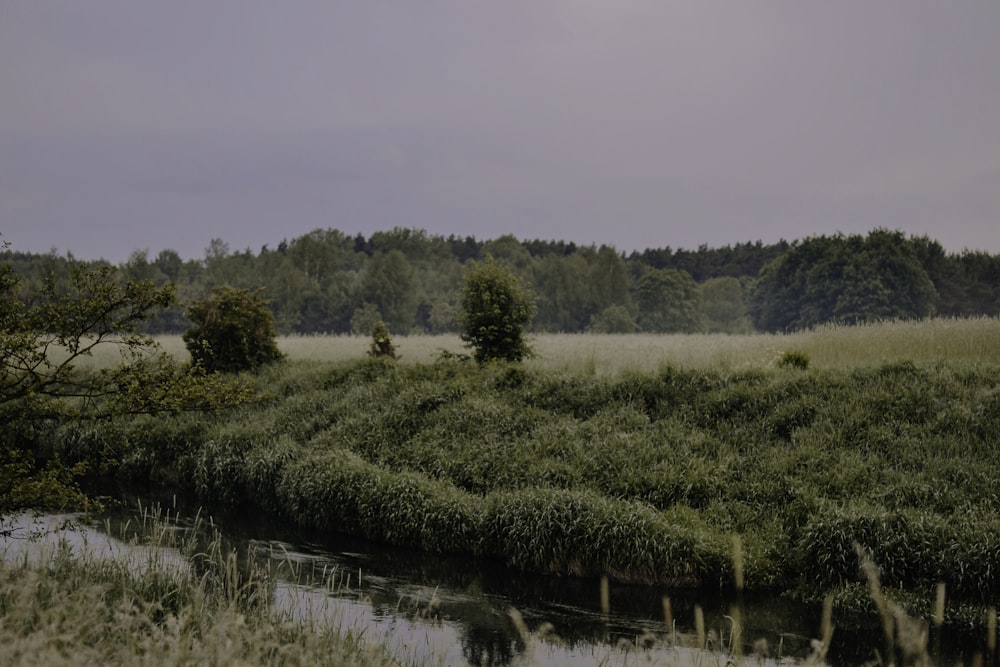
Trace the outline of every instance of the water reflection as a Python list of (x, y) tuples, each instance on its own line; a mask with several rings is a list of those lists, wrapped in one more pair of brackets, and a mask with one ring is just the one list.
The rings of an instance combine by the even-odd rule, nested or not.
[[(602, 613), (598, 580), (526, 575), (490, 561), (419, 553), (373, 544), (348, 536), (307, 533), (261, 517), (226, 516), (214, 525), (224, 528), (222, 550), (235, 552), (273, 573), (277, 583), (271, 603), (294, 618), (328, 621), (343, 632), (362, 632), (368, 640), (386, 644), (403, 660), (426, 664), (488, 666), (610, 664), (725, 664), (733, 650), (746, 655), (765, 650), (768, 665), (799, 661), (810, 655), (812, 638), (819, 634), (820, 610), (782, 599), (746, 597), (735, 609), (733, 601), (703, 592), (682, 592), (643, 586), (610, 585), (610, 613)], [(32, 530), (97, 554), (120, 555), (131, 548), (123, 542), (145, 530), (144, 522), (132, 510), (83, 519), (69, 514), (17, 518), (20, 538)], [(859, 665), (875, 657), (871, 647), (880, 646), (880, 630), (874, 626), (850, 633), (838, 629), (828, 662), (832, 665)], [(196, 531), (196, 520), (171, 518), (182, 539), (195, 539), (199, 549), (207, 549), (213, 537), (209, 531)], [(704, 612), (706, 642), (716, 652), (706, 653), (687, 648), (694, 642), (696, 607)], [(6, 540), (5, 558), (22, 557), (40, 542), (24, 539)], [(202, 567), (197, 559), (185, 559), (175, 550), (168, 560), (180, 567)], [(516, 609), (524, 626), (518, 627), (509, 609)], [(669, 617), (665, 617), (664, 596), (669, 598)], [(953, 663), (961, 655), (939, 656)]]

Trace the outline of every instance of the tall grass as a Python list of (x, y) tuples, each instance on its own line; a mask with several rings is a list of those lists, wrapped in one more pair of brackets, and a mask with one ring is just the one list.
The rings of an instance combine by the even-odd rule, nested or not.
[[(310, 528), (344, 530), (400, 545), (497, 557), (524, 569), (608, 575), (620, 580), (714, 584), (730, 579), (724, 547), (735, 533), (744, 539), (747, 589), (797, 588), (801, 582), (812, 596), (857, 580), (851, 544), (862, 542), (884, 566), (889, 587), (923, 589), (945, 581), (954, 597), (983, 604), (1000, 594), (1000, 581), (991, 564), (996, 545), (1000, 468), (1000, 379), (993, 366), (896, 363), (851, 370), (777, 369), (739, 371), (680, 369), (602, 377), (501, 366), (482, 368), (458, 361), (404, 365), (369, 361), (325, 366), (298, 361), (264, 371), (260, 382), (276, 396), (271, 403), (213, 417), (139, 420), (100, 433), (103, 447), (109, 438), (131, 443), (120, 472), (145, 480), (152, 469), (194, 492), (211, 506), (256, 506)], [(84, 449), (85, 434), (68, 425), (62, 432), (63, 441)]]
[[(655, 371), (663, 367), (741, 369), (774, 367), (787, 352), (805, 353), (812, 367), (834, 369), (856, 368), (896, 361), (929, 362), (939, 361), (1000, 364), (1000, 317), (963, 319), (933, 319), (918, 321), (896, 321), (854, 326), (823, 326), (812, 330), (787, 334), (728, 335), (724, 334), (620, 335), (570, 334), (541, 334), (531, 337), (536, 356), (527, 362), (527, 368), (601, 375)], [(278, 347), (292, 360), (319, 362), (355, 361), (364, 359), (371, 344), (368, 336), (281, 336)], [(444, 350), (455, 355), (469, 352), (457, 335), (399, 336), (394, 338), (403, 364), (433, 362)], [(179, 336), (161, 336), (156, 341), (177, 359), (186, 360), (188, 355)], [(111, 348), (94, 356), (95, 365), (115, 362)]]
[[(860, 543), (883, 568), (886, 594), (912, 597), (911, 614), (926, 614), (938, 583), (947, 585), (946, 623), (981, 624), (1000, 593), (997, 570), (1000, 461), (1000, 321), (983, 319), (829, 328), (789, 336), (623, 337), (538, 337), (539, 358), (523, 365), (482, 367), (448, 358), (422, 364), (408, 345), (428, 341), (427, 356), (434, 359), (442, 339), (400, 339), (401, 364), (366, 359), (364, 339), (316, 338), (315, 345), (351, 345), (353, 357), (292, 355), (289, 363), (263, 369), (259, 381), (272, 400), (227, 414), (136, 420), (93, 428), (69, 423), (54, 435), (53, 451), (121, 450), (121, 477), (168, 480), (216, 506), (263, 508), (303, 527), (342, 530), (405, 546), (495, 557), (523, 569), (608, 576), (616, 580), (724, 586), (733, 579), (725, 549), (735, 534), (742, 539), (746, 590), (778, 590), (821, 601), (832, 589), (841, 608), (859, 599), (851, 594), (861, 582), (852, 544)], [(640, 368), (621, 361), (623, 348), (644, 343), (661, 347), (643, 349)], [(786, 367), (775, 363), (791, 350), (810, 362)]]
[[(196, 539), (202, 528), (181, 529), (156, 514), (142, 515), (143, 531), (132, 531), (132, 545), (141, 534), (143, 549), (127, 548), (108, 553), (64, 540), (25, 550), (21, 556), (0, 558), (0, 664), (12, 666), (165, 665), (340, 665), (362, 667), (398, 665), (399, 661), (382, 645), (362, 641), (363, 629), (346, 629), (315, 619), (303, 623), (272, 607), (273, 573), (255, 566), (253, 558), (239, 558), (223, 549), (218, 539), (204, 544)], [(179, 560), (170, 554), (178, 551), (186, 556)]]
[[(313, 580), (289, 555), (274, 570), (274, 554), (229, 551), (218, 532), (198, 520), (186, 521), (142, 507), (139, 515), (121, 525), (119, 542), (110, 539), (99, 546), (64, 538), (0, 557), (0, 664), (13, 666), (44, 665), (340, 665), (362, 667), (397, 665), (458, 665), (457, 648), (429, 638), (424, 642), (372, 632), (364, 624), (346, 626), (330, 606), (314, 599), (296, 600), (289, 586), (275, 596), (277, 578)], [(533, 630), (515, 608), (508, 612), (519, 646), (494, 656), (515, 667), (569, 665), (659, 665), (663, 667), (780, 664), (824, 664), (834, 636), (834, 596), (827, 596), (817, 638), (790, 654), (782, 643), (773, 646), (744, 632), (744, 611), (738, 599), (718, 624), (706, 624), (702, 609), (695, 604), (693, 618), (682, 621), (691, 630), (679, 631), (669, 597), (662, 597), (663, 624), (628, 639), (567, 647), (551, 624), (535, 619)], [(857, 543), (853, 548), (867, 587), (864, 594), (884, 630), (884, 643), (870, 648), (874, 664), (932, 665), (930, 623), (911, 616), (886, 593), (880, 568)], [(995, 611), (982, 647), (964, 652), (975, 664), (992, 664), (996, 646)], [(351, 587), (349, 575), (323, 569), (321, 598)], [(742, 540), (733, 538), (729, 555), (736, 590), (742, 590)], [(607, 576), (598, 580), (601, 613), (606, 620), (614, 609)], [(434, 618), (440, 602), (435, 595), (415, 613), (422, 618)], [(933, 626), (942, 625), (945, 587), (941, 585)], [(568, 516), (552, 529), (562, 531), (573, 522)], [(482, 664), (463, 650), (466, 659)]]

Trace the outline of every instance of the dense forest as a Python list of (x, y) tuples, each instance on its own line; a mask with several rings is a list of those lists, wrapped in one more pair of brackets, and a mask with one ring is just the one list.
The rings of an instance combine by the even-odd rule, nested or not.
[[(232, 251), (224, 240), (213, 239), (201, 259), (182, 259), (175, 250), (137, 251), (118, 268), (128, 278), (175, 284), (182, 305), (163, 312), (149, 326), (149, 333), (178, 333), (189, 327), (184, 308), (220, 285), (263, 291), (273, 311), (278, 331), (284, 334), (341, 333), (369, 334), (376, 321), (383, 320), (395, 335), (455, 332), (459, 290), (468, 264), (491, 256), (509, 267), (534, 289), (538, 310), (531, 329), (537, 332), (715, 332), (792, 331), (826, 323), (858, 323), (876, 320), (1000, 315), (1000, 256), (974, 251), (947, 253), (938, 241), (878, 228), (865, 236), (836, 234), (766, 245), (760, 242), (693, 250), (662, 248), (624, 254), (609, 246), (581, 246), (565, 241), (519, 240), (509, 235), (487, 240), (465, 237), (431, 235), (420, 229), (397, 228), (367, 237), (324, 228), (259, 250)], [(7, 251), (0, 258), (24, 278), (25, 288), (67, 275), (75, 257)]]

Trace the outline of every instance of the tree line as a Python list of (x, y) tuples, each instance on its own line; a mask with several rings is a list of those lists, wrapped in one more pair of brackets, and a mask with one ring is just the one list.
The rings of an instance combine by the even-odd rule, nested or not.
[[(494, 239), (433, 235), (419, 229), (397, 228), (366, 237), (323, 228), (260, 250), (233, 251), (222, 239), (212, 240), (201, 259), (182, 259), (175, 250), (137, 251), (117, 267), (124, 278), (174, 286), (178, 303), (163, 310), (145, 326), (148, 334), (181, 333), (189, 327), (185, 309), (220, 286), (263, 291), (280, 334), (349, 333), (369, 335), (376, 323), (383, 320), (394, 335), (459, 332), (460, 296), (467, 267), (490, 257), (507, 267), (534, 292), (537, 308), (531, 327), (536, 332), (632, 333), (792, 331), (831, 322), (849, 324), (888, 319), (918, 319), (936, 315), (958, 317), (1000, 314), (1000, 256), (974, 251), (947, 253), (938, 241), (879, 228), (866, 235), (825, 235), (776, 244), (748, 243), (693, 250), (658, 248), (625, 254), (608, 245), (580, 245), (563, 241), (520, 240), (508, 234)], [(78, 262), (71, 254), (7, 252), (1, 258), (29, 287), (66, 277)]]

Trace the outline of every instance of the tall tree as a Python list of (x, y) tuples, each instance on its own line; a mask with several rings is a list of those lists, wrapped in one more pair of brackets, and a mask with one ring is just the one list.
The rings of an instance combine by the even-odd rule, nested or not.
[(418, 302), (418, 294), (414, 271), (406, 257), (400, 250), (392, 250), (387, 253), (377, 253), (366, 263), (361, 276), (361, 292), (365, 301), (376, 306), (390, 330), (395, 333), (408, 333), (414, 324)]
[(566, 256), (556, 253), (545, 255), (538, 263), (536, 274), (536, 291), (538, 295), (538, 314), (534, 325), (540, 330), (555, 332), (574, 332), (581, 331), (589, 321), (594, 311), (594, 301), (590, 276), (590, 268), (585, 258), (579, 252)]
[(638, 324), (643, 331), (659, 333), (690, 333), (700, 331), (702, 326), (700, 315), (700, 296), (697, 285), (688, 273), (674, 269), (650, 269), (639, 280), (636, 287), (636, 301), (639, 309)]
[(741, 333), (749, 333), (753, 328), (748, 316), (743, 287), (741, 281), (732, 277), (718, 277), (709, 279), (700, 285), (702, 305), (707, 331), (736, 334)]
[(899, 232), (875, 230), (866, 237), (841, 235), (812, 237), (792, 246), (788, 252), (763, 269), (752, 295), (751, 312), (756, 327), (768, 331), (781, 331), (801, 329), (828, 322), (851, 324), (884, 319), (925, 317), (934, 313), (938, 295), (919, 258), (916, 247)]

